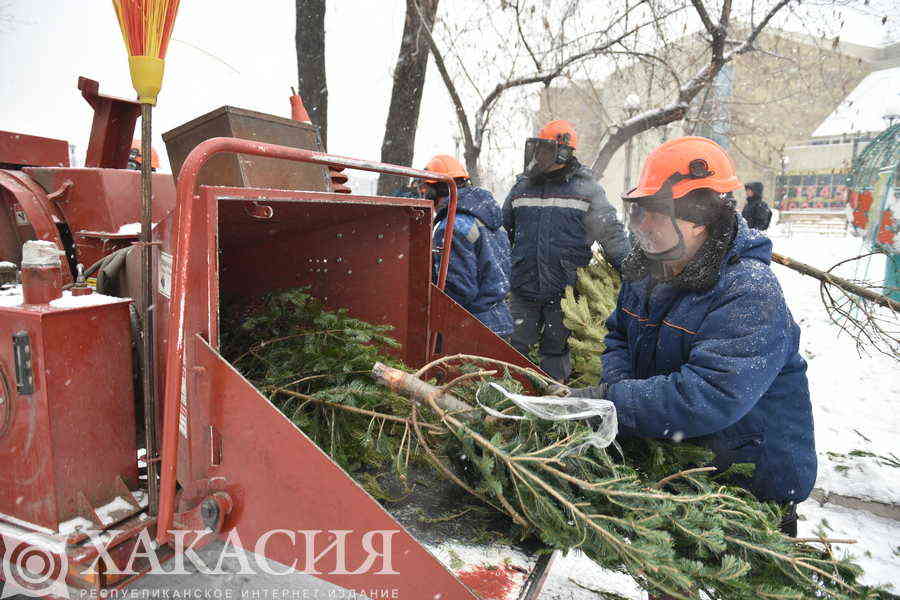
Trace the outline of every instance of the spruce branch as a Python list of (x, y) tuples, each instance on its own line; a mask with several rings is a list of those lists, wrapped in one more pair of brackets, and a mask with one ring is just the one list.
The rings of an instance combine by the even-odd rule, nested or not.
[[(845, 540), (789, 538), (779, 532), (780, 508), (756, 500), (748, 491), (728, 485), (728, 479), (712, 472), (710, 451), (686, 444), (621, 437), (619, 454), (593, 448), (575, 453), (592, 430), (586, 421), (544, 421), (523, 413), (487, 383), (495, 381), (516, 394), (530, 387), (544, 390), (552, 381), (541, 373), (492, 359), (461, 354), (437, 359), (413, 375), (389, 355), (396, 346), (389, 329), (352, 319), (343, 311), (327, 311), (302, 289), (266, 296), (255, 309), (223, 310), (222, 353), (226, 358), (245, 356), (237, 366), (272, 402), (375, 496), (388, 504), (401, 500), (385, 492), (370, 468), (382, 466), (403, 475), (413, 462), (423, 463), (470, 495), (473, 508), (487, 508), (509, 517), (509, 537), (537, 536), (550, 549), (580, 549), (600, 566), (630, 573), (642, 588), (676, 598), (722, 600), (781, 598), (888, 599), (887, 593), (859, 585), (860, 570), (851, 561), (833, 557), (830, 544)], [(588, 314), (612, 308), (593, 284), (573, 298), (580, 303), (588, 302)], [(436, 367), (459, 374), (443, 387), (419, 378)], [(477, 404), (518, 419), (487, 419)], [(332, 334), (295, 336), (299, 332), (341, 330)], [(605, 289), (616, 280), (604, 275)], [(259, 341), (290, 338), (260, 346)], [(373, 377), (372, 363), (382, 363)]]

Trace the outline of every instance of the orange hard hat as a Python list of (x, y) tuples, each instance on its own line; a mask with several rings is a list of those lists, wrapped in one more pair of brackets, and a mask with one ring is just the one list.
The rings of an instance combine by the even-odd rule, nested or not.
[[(424, 170), (445, 174), (450, 176), (455, 179), (460, 178), (468, 179), (469, 175), (466, 169), (458, 160), (451, 156), (443, 154), (439, 154), (430, 159)], [(437, 183), (439, 180), (426, 180), (427, 183)]]
[[(133, 139), (131, 146), (131, 155), (134, 161), (142, 165), (141, 144), (141, 140), (137, 139)], [(157, 152), (151, 146), (151, 166), (154, 170), (159, 168), (159, 158)]]
[(567, 145), (574, 149), (577, 148), (578, 136), (573, 125), (569, 121), (563, 120), (555, 120), (548, 123), (541, 128), (538, 134), (538, 138), (556, 141), (556, 142)]
[(657, 195), (666, 183), (671, 185), (671, 199), (679, 198), (696, 189), (708, 188), (720, 193), (730, 192), (741, 188), (742, 184), (736, 176), (734, 163), (722, 147), (712, 140), (697, 136), (688, 136), (667, 141), (655, 149), (647, 156), (637, 187), (625, 194), (623, 198), (627, 200), (637, 200)]

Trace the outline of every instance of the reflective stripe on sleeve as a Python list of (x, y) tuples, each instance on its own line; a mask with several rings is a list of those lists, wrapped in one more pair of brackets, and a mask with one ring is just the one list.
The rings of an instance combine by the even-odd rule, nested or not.
[(512, 204), (514, 208), (523, 207), (543, 207), (570, 208), (586, 212), (590, 209), (590, 201), (573, 198), (547, 198), (521, 197), (513, 200)]

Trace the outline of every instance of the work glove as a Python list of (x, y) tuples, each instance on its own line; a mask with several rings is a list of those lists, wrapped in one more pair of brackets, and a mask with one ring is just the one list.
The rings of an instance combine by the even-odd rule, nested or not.
[(580, 388), (570, 388), (568, 396), (580, 398), (601, 399), (605, 399), (609, 385), (605, 383), (600, 383), (596, 385)]
[(544, 396), (568, 397), (570, 393), (570, 389), (566, 385), (555, 382), (550, 382), (544, 390)]

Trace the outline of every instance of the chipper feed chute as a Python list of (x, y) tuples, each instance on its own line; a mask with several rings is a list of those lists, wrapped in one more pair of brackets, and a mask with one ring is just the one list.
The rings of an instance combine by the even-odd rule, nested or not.
[[(266, 556), (305, 571), (349, 589), (396, 590), (399, 598), (477, 598), (374, 500), (217, 353), (220, 299), (250, 301), (272, 291), (304, 285), (330, 306), (347, 308), (351, 316), (394, 327), (393, 335), (402, 345), (401, 356), (410, 366), (420, 366), (443, 352), (477, 352), (524, 365), (531, 364), (431, 284), (432, 204), (424, 199), (368, 197), (318, 192), (196, 186), (197, 175), (208, 158), (224, 152), (375, 171), (413, 177), (446, 178), (433, 173), (325, 155), (321, 153), (230, 138), (213, 138), (198, 145), (184, 162), (178, 179), (176, 213), (156, 227), (158, 242), (157, 331), (162, 370), (158, 385), (163, 394), (163, 442), (158, 540), (170, 541), (169, 530), (190, 529), (199, 521), (217, 526), (221, 535), (251, 551), (264, 538)], [(266, 532), (282, 530), (316, 532), (314, 548), (306, 548), (308, 536)], [(347, 549), (344, 555), (334, 550), (334, 543)]]

